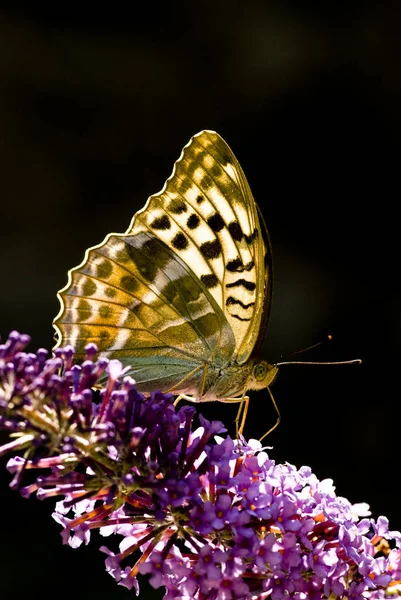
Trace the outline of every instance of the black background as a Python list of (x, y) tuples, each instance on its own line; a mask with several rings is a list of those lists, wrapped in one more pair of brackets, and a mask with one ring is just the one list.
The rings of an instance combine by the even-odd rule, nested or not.
[[(205, 128), (218, 130), (236, 153), (265, 217), (273, 245), (275, 273), (273, 303), (263, 356), (271, 361), (332, 334), (334, 341), (302, 356), (304, 360), (338, 360), (362, 358), (362, 366), (284, 366), (272, 389), (282, 414), (282, 425), (267, 439), (275, 460), (310, 465), (320, 479), (333, 478), (339, 493), (354, 502), (368, 501), (374, 516), (388, 515), (392, 529), (401, 529), (398, 494), (399, 370), (401, 355), (399, 260), (400, 57), (398, 4), (351, 2), (344, 9), (336, 2), (285, 1), (281, 2), (215, 2), (132, 5), (136, 14), (95, 6), (92, 11), (72, 13), (5, 10), (0, 15), (0, 193), (0, 332), (5, 337), (12, 328), (32, 335), (31, 349), (53, 346), (52, 319), (59, 310), (55, 292), (66, 284), (66, 271), (80, 262), (87, 247), (99, 243), (109, 231), (124, 232), (134, 213), (162, 186), (182, 148), (193, 134)], [(3, 469), (0, 493), (2, 514), (0, 596), (29, 594), (30, 598), (68, 597), (127, 598), (134, 594), (116, 586), (103, 569), (103, 556), (95, 548), (74, 550), (60, 545), (59, 526), (49, 517), (54, 503), (25, 500), (8, 490), (9, 475)], [(267, 392), (253, 393), (246, 433), (247, 437), (259, 437), (276, 419)], [(235, 408), (213, 403), (203, 413), (229, 423), (235, 416)], [(162, 597), (144, 585), (142, 597)]]

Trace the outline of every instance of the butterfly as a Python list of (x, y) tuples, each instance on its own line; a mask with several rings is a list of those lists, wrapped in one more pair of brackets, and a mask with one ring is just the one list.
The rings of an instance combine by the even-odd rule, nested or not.
[[(125, 234), (109, 234), (102, 243), (87, 250), (83, 262), (69, 272), (67, 285), (57, 294), (62, 307), (54, 322), (57, 338), (57, 347), (69, 344), (75, 347), (77, 359), (85, 357), (84, 347), (91, 342), (96, 344), (101, 355), (120, 360), (136, 382), (138, 390), (144, 393), (160, 390), (194, 402), (214, 401), (239, 403), (248, 407), (247, 390), (269, 388), (279, 368), (256, 357), (264, 337), (270, 308), (272, 284), (272, 256), (268, 233), (241, 166), (225, 141), (214, 131), (204, 130), (192, 137), (183, 150), (162, 190), (149, 198), (144, 208), (135, 214)], [(245, 407), (239, 431), (245, 423)], [(236, 421), (238, 432), (239, 410)]]

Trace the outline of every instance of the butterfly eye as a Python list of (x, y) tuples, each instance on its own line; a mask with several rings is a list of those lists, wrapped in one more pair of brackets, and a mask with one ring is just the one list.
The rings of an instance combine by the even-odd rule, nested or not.
[(253, 370), (253, 376), (256, 381), (261, 381), (265, 378), (267, 373), (267, 369), (266, 365), (262, 363), (259, 363), (254, 365)]

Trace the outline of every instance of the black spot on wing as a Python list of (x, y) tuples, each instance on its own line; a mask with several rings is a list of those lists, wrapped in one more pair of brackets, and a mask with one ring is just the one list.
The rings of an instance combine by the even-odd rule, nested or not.
[(186, 249), (188, 245), (188, 241), (185, 235), (181, 232), (176, 234), (172, 241), (172, 244), (175, 249), (180, 250), (184, 250)]
[(202, 275), (200, 279), (201, 279), (202, 283), (209, 289), (217, 286), (218, 282), (218, 278), (213, 274), (208, 274), (206, 275)]
[(139, 282), (136, 277), (135, 277), (131, 275), (124, 275), (120, 280), (119, 284), (121, 289), (131, 294), (136, 291), (137, 291), (140, 286)]
[(221, 253), (221, 245), (218, 239), (213, 240), (215, 241), (203, 242), (205, 243), (201, 244), (200, 249), (204, 257), (208, 259), (214, 259), (219, 257)]
[(85, 277), (84, 284), (83, 282), (82, 289), (82, 295), (85, 296), (91, 296), (95, 294), (97, 290), (97, 286), (95, 282), (91, 279)]
[(241, 278), (241, 279), (238, 280), (234, 282), (227, 284), (226, 285), (227, 288), (242, 287), (243, 287), (249, 291), (251, 291), (255, 290), (256, 286), (256, 284), (255, 283)]
[(125, 240), (125, 249), (127, 254), (142, 276), (148, 281), (154, 281), (159, 267), (162, 271), (166, 265), (170, 262), (171, 258), (167, 245), (157, 238), (149, 238), (148, 236), (139, 234), (134, 236), (127, 237)]
[(189, 275), (185, 275), (168, 283), (162, 288), (161, 292), (168, 302), (174, 305), (183, 315), (186, 312), (185, 305), (197, 300), (202, 293), (202, 289), (196, 279)]
[(223, 169), (221, 167), (216, 161), (209, 170), (210, 175), (214, 178), (218, 178), (222, 176), (224, 173)]
[(170, 229), (171, 225), (170, 220), (167, 215), (163, 215), (163, 216), (153, 219), (155, 220), (151, 223), (151, 227), (152, 229), (161, 230), (165, 230)]
[(185, 177), (182, 179), (177, 181), (176, 185), (179, 192), (184, 195), (192, 186), (193, 185), (191, 180), (187, 177), (185, 179)]
[(168, 206), (169, 213), (170, 212), (174, 214), (181, 214), (187, 211), (187, 206), (185, 202), (179, 199), (176, 198), (171, 200)]
[(98, 344), (100, 347), (101, 348), (110, 344), (111, 335), (109, 331), (105, 329), (106, 330), (101, 330), (99, 334), (99, 342)]
[(243, 265), (242, 261), (238, 258), (229, 261), (226, 266), (226, 270), (232, 272), (242, 272), (243, 270)]
[(78, 305), (76, 309), (80, 323), (88, 319), (92, 316), (92, 309), (91, 305), (86, 299), (82, 298), (81, 298)]
[(223, 219), (220, 214), (216, 213), (212, 215), (207, 219), (207, 222), (209, 226), (214, 232), (218, 232), (222, 230), (225, 226), (225, 223)]
[(196, 201), (199, 205), (200, 204), (205, 200), (204, 196), (200, 195), (198, 195), (196, 199)]
[(241, 321), (249, 321), (252, 319), (250, 318), (240, 317), (240, 316), (236, 314), (232, 314), (231, 317), (233, 317)]
[(250, 245), (251, 244), (253, 240), (257, 239), (259, 234), (258, 229), (255, 228), (251, 235), (245, 235), (245, 239), (248, 245)]
[(247, 304), (245, 304), (240, 300), (237, 299), (232, 296), (229, 296), (226, 301), (226, 306), (234, 305), (235, 304), (240, 306), (244, 309), (247, 309), (255, 305), (255, 302), (251, 302)]
[(241, 260), (241, 259), (237, 258), (229, 261), (226, 266), (226, 270), (232, 272), (237, 272), (250, 271), (255, 265), (253, 260), (248, 263), (245, 266)]
[(212, 186), (213, 188), (213, 181), (209, 175), (204, 175), (200, 181), (200, 187), (204, 190), (209, 190)]
[(115, 288), (109, 286), (105, 288), (104, 292), (106, 296), (106, 297), (110, 298), (110, 299), (115, 297), (117, 292)]
[(97, 277), (101, 279), (107, 279), (111, 276), (113, 268), (112, 263), (112, 262), (106, 259), (97, 264), (96, 267)]
[(102, 304), (99, 308), (99, 316), (104, 319), (108, 319), (112, 318), (113, 314), (113, 310), (110, 304)]
[(190, 216), (187, 220), (187, 227), (192, 230), (198, 227), (200, 223), (200, 219), (199, 216), (194, 213), (190, 215)]
[(232, 221), (228, 226), (229, 231), (233, 239), (237, 241), (241, 241), (244, 235), (242, 229), (240, 225), (237, 221)]

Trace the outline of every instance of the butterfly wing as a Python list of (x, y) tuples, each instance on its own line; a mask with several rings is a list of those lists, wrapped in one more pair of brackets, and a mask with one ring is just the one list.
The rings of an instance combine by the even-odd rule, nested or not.
[(230, 148), (215, 131), (202, 131), (191, 139), (176, 163), (173, 173), (160, 193), (150, 197), (144, 209), (135, 215), (129, 231), (148, 230), (155, 232), (164, 242), (172, 247), (186, 264), (196, 265), (196, 273), (223, 311), (235, 337), (235, 349), (232, 358), (239, 364), (245, 363), (251, 355), (258, 340), (263, 338), (271, 297), (271, 252), (267, 232), (262, 230), (257, 207), (242, 169)]
[(68, 284), (59, 294), (61, 310), (54, 323), (59, 339), (58, 345), (72, 344), (76, 349), (78, 358), (83, 358), (85, 345), (91, 342), (95, 343), (102, 354), (112, 358), (117, 358), (125, 364), (134, 367), (129, 371), (143, 390), (168, 389), (185, 377), (188, 373), (207, 362), (217, 347), (224, 346), (226, 354), (225, 362), (229, 361), (234, 345), (233, 335), (220, 308), (190, 267), (161, 240), (149, 232), (142, 231), (130, 234), (111, 234), (99, 245), (88, 250), (81, 265), (70, 271)]
[(142, 390), (169, 389), (197, 369), (197, 376), (189, 379), (185, 388), (187, 393), (199, 394), (201, 375), (200, 367), (208, 362), (219, 368), (233, 361), (244, 363), (251, 354), (257, 340), (267, 295), (270, 271), (262, 266), (266, 247), (262, 237), (256, 206), (242, 170), (228, 146), (217, 133), (205, 131), (193, 137), (176, 162), (173, 173), (159, 193), (150, 197), (145, 207), (135, 215), (126, 234), (109, 234), (101, 244), (88, 250), (81, 265), (70, 271), (67, 286), (58, 293), (62, 307), (54, 323), (59, 345), (71, 344), (76, 348), (78, 358), (84, 357), (84, 345), (94, 341), (103, 355), (118, 359), (132, 367), (131, 372)]

